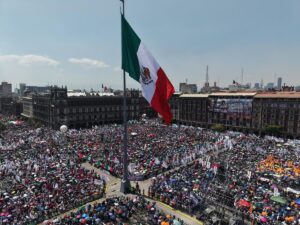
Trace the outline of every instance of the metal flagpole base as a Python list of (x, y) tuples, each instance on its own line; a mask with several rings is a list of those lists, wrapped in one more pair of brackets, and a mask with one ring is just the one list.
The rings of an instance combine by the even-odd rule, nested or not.
[(120, 192), (124, 194), (126, 194), (130, 193), (130, 184), (129, 180), (126, 180), (122, 179), (121, 182)]

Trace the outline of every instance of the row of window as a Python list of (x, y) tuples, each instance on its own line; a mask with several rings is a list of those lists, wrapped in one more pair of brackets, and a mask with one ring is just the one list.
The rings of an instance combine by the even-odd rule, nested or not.
[[(71, 121), (75, 121), (92, 120), (107, 120), (114, 119), (116, 120), (124, 118), (122, 113), (110, 113), (108, 114), (90, 115), (71, 116), (70, 116), (67, 118)], [(128, 115), (129, 117), (134, 118), (140, 115), (136, 112), (130, 112)]]
[[(100, 107), (92, 108), (93, 107), (87, 108), (82, 107), (70, 108), (59, 108), (53, 109), (54, 111), (55, 112), (59, 114), (77, 113), (90, 113), (107, 112), (118, 112), (122, 111), (123, 106), (108, 106), (104, 107)], [(139, 110), (139, 106), (134, 106), (130, 105), (132, 106), (127, 106), (127, 109), (130, 110), (134, 110), (138, 111)]]

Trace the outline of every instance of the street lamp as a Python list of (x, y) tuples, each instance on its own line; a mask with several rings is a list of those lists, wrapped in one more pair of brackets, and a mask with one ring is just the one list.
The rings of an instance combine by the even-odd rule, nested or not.
[(49, 124), (52, 129), (53, 127), (53, 111), (55, 107), (55, 105), (51, 104), (50, 107), (50, 116), (49, 114), (50, 118), (50, 124)]

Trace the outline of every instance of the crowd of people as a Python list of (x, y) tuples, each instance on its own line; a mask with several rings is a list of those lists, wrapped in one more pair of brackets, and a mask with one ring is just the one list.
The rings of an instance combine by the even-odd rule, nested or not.
[(195, 214), (201, 210), (201, 206), (205, 204), (211, 204), (228, 209), (233, 209), (232, 214), (236, 213), (258, 223), (267, 224), (300, 224), (300, 174), (299, 153), (300, 148), (299, 141), (285, 141), (281, 139), (269, 137), (261, 138), (254, 135), (246, 135), (239, 133), (228, 132), (220, 135), (220, 137), (225, 134), (219, 142), (215, 143), (215, 149), (214, 154), (209, 154), (194, 161), (189, 166), (185, 166), (164, 175), (160, 175), (154, 178), (151, 187), (149, 191), (152, 198), (158, 199), (172, 206), (186, 211)]
[[(129, 163), (129, 171), (131, 180), (143, 180), (171, 169), (183, 164), (185, 164), (204, 154), (207, 149), (202, 148), (203, 142), (209, 143), (214, 142), (217, 137), (213, 132), (203, 132), (199, 129), (188, 127), (178, 129), (178, 126), (167, 126), (160, 124), (155, 121), (152, 121), (144, 124), (138, 123), (129, 125), (128, 153)], [(97, 130), (98, 136), (102, 136), (105, 140), (100, 147), (101, 151), (94, 153), (90, 160), (96, 167), (104, 169), (108, 171), (112, 174), (121, 177), (123, 169), (122, 159), (123, 143), (122, 139), (123, 131), (123, 126), (103, 127)]]
[[(129, 175), (131, 180), (142, 180), (153, 176), (153, 182), (148, 192), (151, 197), (192, 214), (200, 212), (205, 204), (217, 204), (247, 215), (249, 219), (260, 223), (271, 224), (283, 223), (288, 224), (300, 224), (300, 166), (299, 162), (300, 140), (285, 140), (268, 136), (263, 138), (230, 131), (220, 133), (205, 129), (183, 126), (166, 126), (154, 120), (130, 123), (128, 129), (129, 136), (128, 141)], [(7, 128), (0, 135), (0, 223), (11, 224), (16, 221), (20, 224), (27, 224), (39, 222), (103, 196), (105, 188), (105, 178), (81, 167), (81, 162), (89, 162), (99, 168), (105, 169), (113, 175), (122, 176), (123, 127), (119, 125), (107, 125), (90, 129), (68, 130), (63, 132), (43, 127), (35, 128), (22, 121), (12, 121), (12, 118), (1, 117), (0, 122), (7, 124)], [(89, 218), (95, 218), (94, 223), (108, 219), (97, 211), (100, 205), (93, 205), (86, 209)], [(62, 219), (60, 223), (78, 224), (83, 219), (89, 224), (88, 219), (79, 217), (76, 213)], [(113, 217), (117, 219), (127, 219), (115, 214), (117, 210), (113, 209)], [(121, 205), (131, 200), (119, 199)], [(110, 201), (101, 204), (108, 204), (106, 209), (111, 208)]]
[(26, 123), (20, 122), (18, 124), (10, 122), (9, 118), (0, 118), (1, 122), (7, 124), (6, 130), (1, 133), (0, 140), (0, 224), (35, 224), (90, 201), (100, 198), (104, 194), (105, 186), (105, 180), (92, 171), (89, 171), (80, 166), (80, 161), (74, 148), (70, 148), (67, 143), (61, 142), (59, 132), (42, 128), (35, 129)]
[(92, 224), (105, 224), (110, 225), (114, 224), (123, 225), (127, 224), (136, 225), (184, 225), (183, 221), (171, 215), (167, 215), (157, 210), (155, 202), (146, 201), (145, 198), (137, 196), (139, 197), (120, 197), (110, 198), (100, 203), (89, 204), (74, 211), (60, 218), (49, 221), (44, 222), (45, 225), (69, 225)]

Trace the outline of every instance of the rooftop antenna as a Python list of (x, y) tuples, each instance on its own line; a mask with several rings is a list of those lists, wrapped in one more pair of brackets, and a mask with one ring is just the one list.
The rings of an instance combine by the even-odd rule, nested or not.
[(206, 76), (205, 83), (209, 83), (209, 79), (208, 70), (208, 64), (206, 67)]
[(261, 83), (260, 84), (261, 88), (263, 88), (263, 83), (264, 85), (263, 80), (264, 79), (261, 79)]
[(243, 78), (244, 72), (243, 68), (242, 67), (241, 74), (241, 83), (243, 86), (243, 82), (244, 76)]
[(208, 64), (206, 67), (206, 75), (204, 87), (208, 88), (209, 86), (209, 82), (208, 69)]

